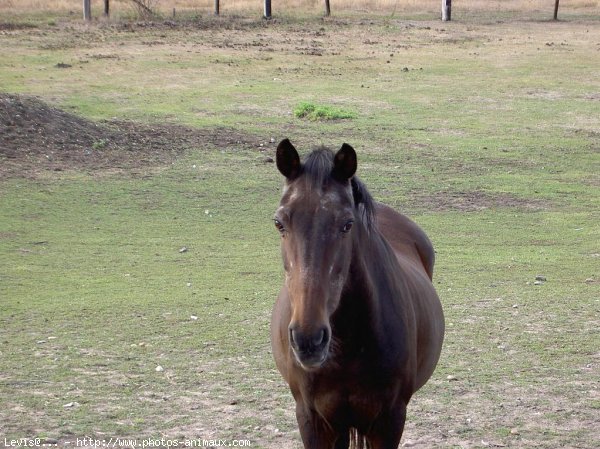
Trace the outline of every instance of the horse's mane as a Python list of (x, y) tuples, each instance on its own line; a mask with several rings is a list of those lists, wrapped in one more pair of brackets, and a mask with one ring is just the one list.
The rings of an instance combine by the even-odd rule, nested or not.
[[(311, 185), (320, 187), (333, 180), (332, 172), (334, 164), (334, 153), (329, 149), (325, 147), (321, 147), (314, 150), (305, 157), (302, 167), (302, 174), (306, 181)], [(374, 222), (375, 206), (374, 200), (363, 182), (358, 177), (353, 176), (350, 181), (352, 189), (354, 204), (368, 230), (371, 230)]]

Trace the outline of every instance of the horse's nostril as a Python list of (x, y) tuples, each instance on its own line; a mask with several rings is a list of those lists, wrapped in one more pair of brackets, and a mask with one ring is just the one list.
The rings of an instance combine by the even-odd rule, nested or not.
[(289, 330), (289, 343), (294, 349), (303, 352), (309, 352), (318, 351), (328, 344), (329, 340), (329, 330), (325, 327), (313, 334), (306, 335), (295, 329), (290, 327)]
[(324, 328), (314, 337), (313, 342), (314, 347), (318, 347), (326, 343), (328, 339), (328, 333), (326, 328)]
[(290, 328), (289, 331), (289, 339), (291, 346), (297, 348), (295, 337), (295, 330)]
[(322, 330), (314, 337), (313, 342), (313, 344), (315, 347), (320, 346), (323, 341), (325, 332), (326, 331)]

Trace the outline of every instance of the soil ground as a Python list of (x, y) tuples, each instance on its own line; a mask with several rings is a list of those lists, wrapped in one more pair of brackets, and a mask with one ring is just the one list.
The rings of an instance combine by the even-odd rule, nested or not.
[(124, 170), (135, 172), (147, 168), (170, 164), (186, 150), (199, 147), (215, 147), (231, 145), (257, 145), (256, 138), (230, 129), (216, 128), (205, 130), (169, 124), (144, 124), (128, 121), (115, 120), (94, 122), (49, 105), (40, 99), (31, 96), (0, 93), (0, 178), (11, 177), (35, 177), (47, 171), (81, 170), (86, 172)]

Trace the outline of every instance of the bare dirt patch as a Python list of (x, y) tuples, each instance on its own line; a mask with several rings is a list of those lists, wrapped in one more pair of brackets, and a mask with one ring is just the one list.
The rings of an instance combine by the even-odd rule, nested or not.
[(97, 122), (90, 121), (49, 105), (35, 97), (6, 94), (0, 94), (0, 178), (15, 177), (36, 177), (47, 171), (85, 170), (92, 171), (115, 170), (133, 170), (172, 163), (180, 155), (191, 148), (220, 148), (232, 145), (255, 148), (260, 144), (257, 137), (226, 128), (197, 129), (171, 124), (144, 124), (116, 120)]
[(443, 191), (439, 192), (434, 195), (426, 195), (421, 192), (411, 196), (413, 202), (420, 205), (427, 204), (428, 210), (443, 211), (453, 211), (472, 212), (481, 211), (486, 209), (509, 208), (518, 208), (533, 211), (545, 209), (550, 206), (548, 202), (538, 198), (524, 198), (508, 193), (489, 193), (478, 190), (472, 191)]
[(29, 29), (36, 28), (36, 25), (27, 23), (18, 23), (4, 22), (0, 22), (0, 31), (11, 31), (24, 30)]

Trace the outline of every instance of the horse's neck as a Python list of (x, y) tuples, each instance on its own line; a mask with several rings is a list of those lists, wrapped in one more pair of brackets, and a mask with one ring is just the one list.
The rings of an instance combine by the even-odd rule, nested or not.
[[(396, 360), (389, 354), (402, 355), (404, 338), (398, 337), (399, 333), (404, 332), (404, 326), (397, 323), (398, 318), (406, 323), (406, 311), (399, 297), (401, 281), (393, 267), (398, 265), (394, 252), (381, 235), (367, 235), (370, 240), (355, 246), (349, 274), (338, 309), (332, 318), (333, 334), (336, 338), (340, 353), (349, 358), (360, 357), (366, 353), (373, 357), (378, 357), (385, 353), (384, 361)], [(392, 336), (389, 331), (395, 332)]]
[(355, 241), (350, 271), (344, 290), (341, 306), (347, 309), (347, 314), (352, 317), (356, 325), (365, 325), (367, 320), (378, 320), (384, 312), (381, 307), (380, 298), (388, 296), (393, 288), (393, 280), (389, 272), (390, 266), (397, 263), (393, 251), (375, 228), (370, 234), (366, 229), (361, 229), (361, 233)]
[(380, 287), (385, 288), (390, 281), (394, 271), (393, 267), (397, 266), (397, 260), (394, 252), (380, 232), (375, 227), (369, 231), (363, 227), (355, 240), (353, 250), (352, 263), (357, 271), (363, 279), (368, 279), (372, 290), (371, 295), (376, 296), (382, 292), (379, 292)]

